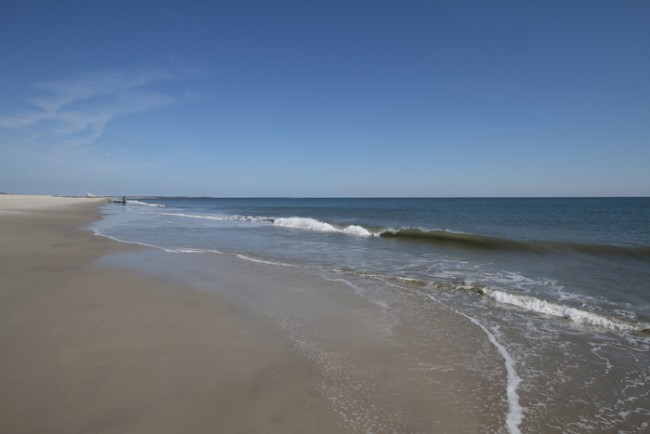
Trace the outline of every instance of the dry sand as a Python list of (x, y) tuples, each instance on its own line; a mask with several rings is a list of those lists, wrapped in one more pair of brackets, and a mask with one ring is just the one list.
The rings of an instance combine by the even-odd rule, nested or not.
[(261, 335), (215, 295), (123, 270), (97, 266), (94, 261), (109, 253), (133, 248), (79, 229), (97, 217), (98, 199), (76, 199), (27, 196), (0, 195), (0, 430), (4, 433), (243, 433), (338, 432), (342, 429), (319, 390), (317, 373), (293, 354), (287, 343)]

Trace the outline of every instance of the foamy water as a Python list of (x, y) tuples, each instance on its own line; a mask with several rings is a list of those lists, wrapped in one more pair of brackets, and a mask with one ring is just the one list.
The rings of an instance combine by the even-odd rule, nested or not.
[[(367, 328), (378, 353), (406, 352), (413, 358), (404, 372), (429, 372), (413, 386), (408, 375), (394, 380), (424, 392), (428, 381), (445, 390), (436, 373), (452, 373), (462, 368), (477, 375), (477, 390), (458, 392), (477, 397), (475, 413), (483, 402), (492, 402), (491, 420), (509, 432), (622, 430), (640, 426), (648, 415), (642, 408), (650, 408), (648, 322), (650, 318), (650, 258), (647, 253), (650, 236), (640, 223), (650, 216), (649, 201), (516, 200), (504, 201), (459, 200), (217, 199), (138, 199), (141, 203), (130, 201), (125, 209), (107, 206), (107, 218), (94, 229), (101, 235), (156, 248), (180, 264), (169, 268), (210, 289), (224, 274), (215, 274), (218, 261), (240, 261), (243, 267), (261, 267), (273, 282), (286, 281), (282, 288), (249, 297), (250, 286), (230, 294), (275, 321), (305, 357), (323, 369), (324, 389), (334, 408), (352, 431), (408, 431), (413, 415), (386, 409), (384, 417), (368, 406), (389, 392), (378, 387), (353, 361), (364, 357), (332, 334), (337, 322), (353, 321), (343, 315), (332, 324), (327, 316), (315, 322), (302, 314), (310, 311), (314, 319), (327, 309), (356, 318), (358, 331)], [(434, 361), (435, 346), (466, 335), (480, 353), (455, 362)], [(576, 412), (573, 403), (585, 396), (593, 397)], [(431, 322), (443, 312), (454, 315), (445, 322)], [(344, 385), (346, 380), (359, 385), (359, 390)], [(397, 336), (407, 340), (394, 347)], [(343, 304), (346, 293), (354, 297)], [(379, 398), (367, 396), (373, 389)]]
[(340, 228), (338, 228), (328, 223), (322, 222), (312, 218), (296, 217), (291, 217), (289, 218), (281, 218), (273, 219), (273, 224), (290, 228), (296, 228), (306, 230), (321, 232), (337, 232), (357, 236), (365, 237), (373, 235), (369, 230), (357, 225), (351, 225)]
[(482, 288), (481, 292), (490, 298), (500, 303), (515, 306), (527, 311), (567, 319), (576, 323), (591, 326), (600, 327), (606, 329), (625, 331), (641, 331), (650, 330), (650, 324), (641, 322), (626, 321), (622, 319), (618, 319), (564, 305), (553, 303), (530, 296), (515, 294), (489, 288)]

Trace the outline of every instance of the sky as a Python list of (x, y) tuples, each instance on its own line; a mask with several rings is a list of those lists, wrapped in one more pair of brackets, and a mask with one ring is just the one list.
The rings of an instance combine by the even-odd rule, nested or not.
[(56, 1), (4, 0), (0, 20), (0, 192), (28, 194), (167, 195), (230, 197), (403, 197), (650, 196), (650, 1), (640, 0), (382, 1), (338, 0), (252, 1)]

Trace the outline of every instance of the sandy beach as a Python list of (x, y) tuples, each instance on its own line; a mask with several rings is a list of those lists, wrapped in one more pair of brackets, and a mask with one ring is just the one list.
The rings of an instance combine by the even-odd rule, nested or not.
[(318, 374), (294, 355), (283, 340), (270, 338), (241, 319), (223, 300), (185, 285), (141, 275), (131, 271), (95, 264), (104, 255), (136, 248), (79, 229), (97, 218), (100, 199), (85, 199), (0, 195), (0, 425), (5, 433), (68, 433), (291, 432), (339, 432), (342, 428), (318, 390)]

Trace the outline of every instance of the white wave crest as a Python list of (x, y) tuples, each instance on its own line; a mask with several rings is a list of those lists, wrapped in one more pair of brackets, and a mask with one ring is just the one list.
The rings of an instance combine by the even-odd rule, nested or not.
[(163, 204), (153, 203), (149, 203), (136, 200), (131, 200), (130, 198), (127, 202), (127, 203), (132, 204), (137, 204), (135, 205), (154, 207), (163, 208), (166, 206)]
[(297, 217), (291, 217), (287, 218), (277, 218), (273, 220), (273, 224), (280, 226), (320, 232), (335, 232), (364, 237), (372, 236), (372, 233), (363, 227), (355, 225), (350, 225), (343, 228), (338, 228), (334, 225), (311, 218)]
[(342, 232), (347, 234), (364, 237), (368, 237), (373, 235), (373, 233), (362, 227), (357, 225), (349, 225), (342, 230)]
[(647, 328), (640, 324), (636, 324), (622, 320), (568, 306), (561, 305), (529, 296), (509, 293), (504, 291), (487, 288), (482, 289), (483, 294), (498, 302), (515, 306), (525, 310), (557, 317), (565, 318), (577, 323), (587, 325), (601, 327), (614, 330), (639, 331)]

